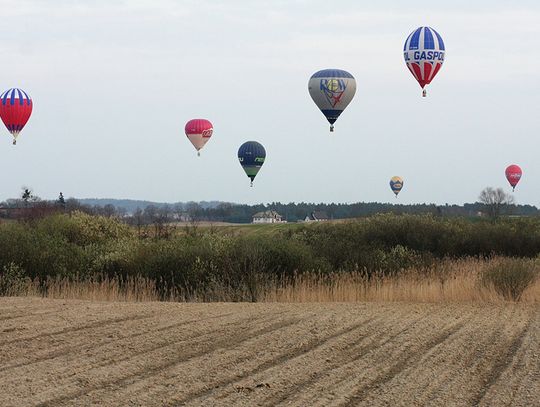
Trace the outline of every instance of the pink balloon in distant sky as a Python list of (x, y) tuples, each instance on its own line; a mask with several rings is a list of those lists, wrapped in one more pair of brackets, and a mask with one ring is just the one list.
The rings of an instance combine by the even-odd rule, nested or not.
[(213, 133), (213, 127), (212, 123), (208, 120), (204, 119), (194, 119), (187, 122), (185, 126), (185, 133), (186, 135), (197, 151), (199, 156), (201, 150), (211, 137)]
[(520, 180), (522, 176), (522, 172), (521, 168), (517, 165), (513, 164), (513, 165), (508, 166), (505, 171), (505, 174), (508, 181), (514, 190), (516, 186)]

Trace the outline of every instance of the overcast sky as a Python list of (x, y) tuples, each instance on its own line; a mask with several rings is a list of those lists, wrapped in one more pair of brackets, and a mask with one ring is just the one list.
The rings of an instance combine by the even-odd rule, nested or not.
[[(157, 201), (221, 200), (246, 203), (303, 201), (318, 202), (396, 201), (387, 183), (393, 175), (403, 176), (405, 184), (398, 201), (404, 203), (459, 203), (475, 201), (481, 189), (489, 185), (511, 191), (503, 175), (506, 165), (518, 163), (525, 173), (515, 192), (517, 202), (540, 205), (540, 188), (533, 182), (540, 177), (540, 8), (537, 2), (475, 1), (435, 2), (431, 1), (385, 2), (272, 1), (60, 0), (0, 0), (0, 56), (0, 88), (22, 87), (34, 100), (34, 112), (15, 147), (3, 125), (0, 134), (0, 199), (18, 196), (22, 185), (30, 186), (42, 198), (56, 198), (61, 190), (65, 196), (145, 199)], [(444, 66), (428, 89), (428, 98), (422, 98), (420, 88), (404, 64), (402, 50), (409, 32), (421, 25), (431, 26), (443, 36), (447, 52)], [(307, 82), (312, 73), (323, 68), (344, 68), (357, 79), (357, 95), (336, 123), (336, 132), (330, 135), (327, 122), (308, 95)], [(267, 148), (267, 159), (252, 189), (236, 158), (238, 147), (246, 140), (257, 140)], [(214, 134), (199, 158), (184, 133), (184, 123), (192, 118), (208, 118), (214, 125)]]

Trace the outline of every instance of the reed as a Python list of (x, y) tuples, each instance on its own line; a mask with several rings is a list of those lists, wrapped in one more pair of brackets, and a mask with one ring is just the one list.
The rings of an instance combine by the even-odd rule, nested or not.
[[(488, 260), (467, 259), (461, 260), (445, 260), (429, 268), (404, 270), (396, 276), (387, 276), (380, 272), (367, 278), (365, 273), (359, 272), (335, 273), (324, 275), (305, 274), (296, 276), (290, 280), (274, 286), (274, 290), (266, 293), (264, 301), (271, 302), (356, 302), (371, 301), (394, 302), (447, 302), (470, 303), (500, 303), (508, 301), (508, 297), (504, 295), (491, 284), (486, 284), (484, 277), (488, 271), (508, 261), (507, 259), (495, 258)], [(537, 277), (525, 290), (519, 300), (525, 303), (540, 303), (540, 281)]]
[(97, 301), (124, 301), (128, 302), (157, 301), (159, 297), (155, 281), (141, 277), (129, 278), (123, 281), (118, 278), (105, 278), (84, 279), (50, 278), (43, 282), (27, 279), (24, 284), (20, 286), (19, 291), (10, 293), (11, 295), (26, 296), (39, 296), (47, 298), (60, 299), (77, 299)]
[[(151, 301), (210, 302), (214, 301), (307, 302), (445, 302), (472, 303), (504, 303), (512, 300), (486, 279), (486, 275), (509, 264), (513, 259), (501, 258), (494, 258), (486, 260), (468, 258), (460, 260), (443, 260), (430, 267), (405, 269), (394, 275), (387, 275), (383, 273), (368, 274), (362, 271), (324, 273), (298, 273), (287, 279), (266, 278), (262, 276), (254, 280), (258, 286), (254, 288), (247, 286), (231, 286), (223, 282), (216, 281), (203, 291), (189, 290), (173, 290), (164, 297), (159, 291), (159, 283), (152, 279), (140, 277), (130, 277), (125, 279), (96, 276), (92, 278), (48, 278), (44, 281), (26, 279), (9, 281), (3, 281), (4, 295), (15, 296), (37, 296), (60, 299), (80, 299), (98, 301), (126, 301), (130, 302)], [(528, 286), (517, 299), (523, 303), (540, 304), (540, 278), (532, 279)]]

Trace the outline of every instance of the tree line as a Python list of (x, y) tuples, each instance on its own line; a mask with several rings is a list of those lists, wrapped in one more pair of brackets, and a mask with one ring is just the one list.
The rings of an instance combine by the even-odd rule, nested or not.
[(443, 217), (484, 217), (495, 218), (503, 215), (526, 216), (536, 216), (540, 213), (536, 206), (516, 204), (510, 194), (506, 194), (502, 189), (485, 188), (480, 194), (477, 202), (460, 205), (411, 204), (397, 204), (374, 202), (340, 203), (286, 203), (276, 202), (252, 205), (221, 202), (210, 205), (193, 202), (169, 204), (151, 204), (129, 211), (125, 206), (108, 203), (104, 205), (89, 205), (73, 198), (66, 199), (61, 191), (57, 200), (44, 200), (35, 195), (30, 188), (23, 187), (20, 197), (0, 202), (0, 218), (23, 219), (39, 218), (58, 212), (70, 213), (78, 211), (93, 215), (119, 218), (127, 223), (139, 227), (154, 225), (158, 234), (167, 224), (180, 222), (193, 224), (204, 221), (211, 222), (250, 223), (255, 213), (273, 209), (289, 222), (303, 221), (311, 212), (324, 212), (329, 219), (344, 219), (364, 217), (379, 213), (406, 214), (430, 214)]

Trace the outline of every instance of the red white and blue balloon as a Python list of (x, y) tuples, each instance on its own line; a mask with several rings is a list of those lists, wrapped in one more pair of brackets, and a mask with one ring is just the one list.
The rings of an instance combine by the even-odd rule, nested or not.
[(330, 124), (330, 131), (333, 131), (335, 122), (354, 97), (356, 90), (356, 83), (355, 79), (349, 72), (338, 69), (326, 69), (317, 72), (312, 75), (308, 83), (308, 89), (311, 97), (317, 106), (325, 116)]
[(13, 144), (16, 144), (16, 140), (20, 132), (24, 127), (29, 119), (32, 112), (33, 104), (32, 100), (27, 93), (20, 89), (16, 88), (12, 88), (4, 92), (0, 96), (0, 116), (6, 127), (13, 137)]
[(445, 46), (442, 38), (433, 28), (427, 27), (419, 27), (409, 35), (404, 44), (404, 57), (407, 67), (418, 82), (423, 90), (423, 96), (426, 96), (425, 86), (429, 84), (437, 74), (442, 66), (445, 58)]

